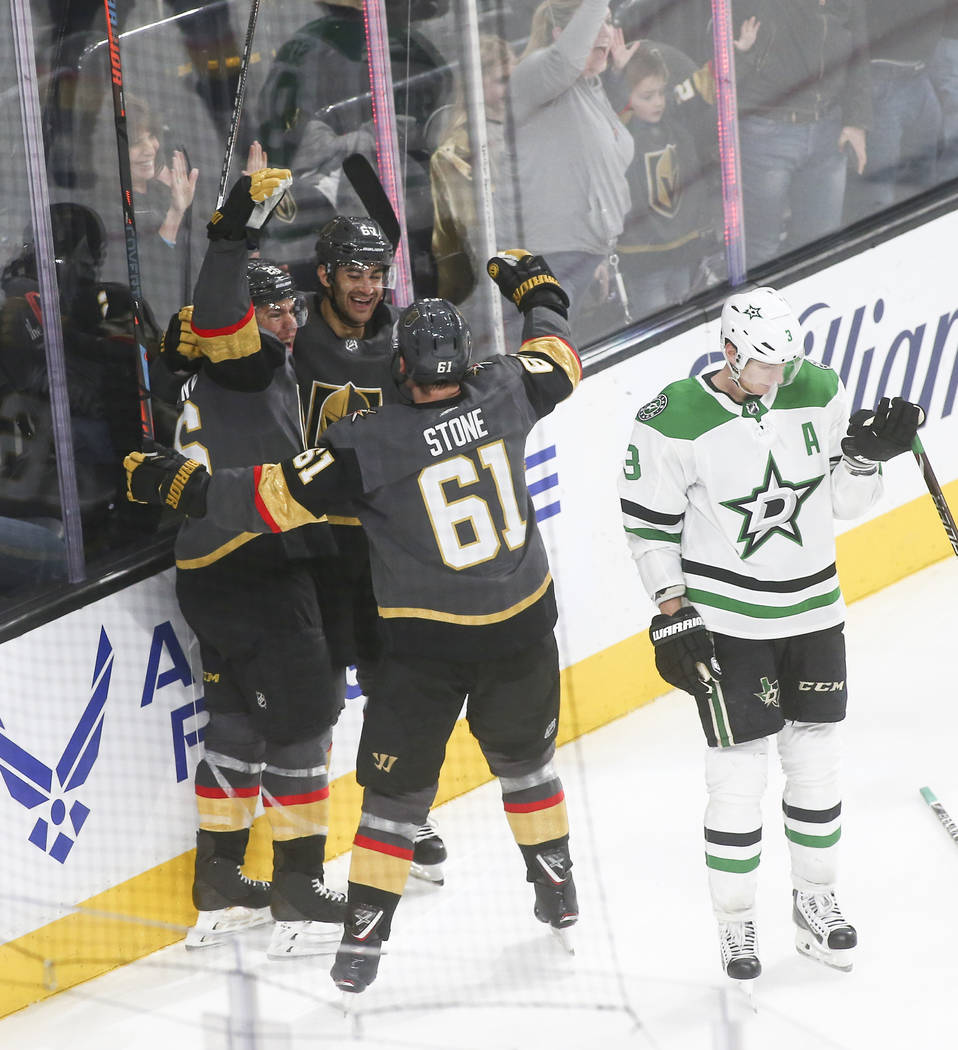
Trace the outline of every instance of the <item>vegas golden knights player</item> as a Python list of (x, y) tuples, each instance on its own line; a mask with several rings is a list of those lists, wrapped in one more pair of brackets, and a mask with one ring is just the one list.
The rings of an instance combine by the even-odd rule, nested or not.
[[(307, 443), (316, 444), (331, 423), (354, 411), (400, 400), (391, 372), (393, 326), (400, 311), (385, 301), (386, 290), (392, 286), (394, 250), (379, 224), (367, 216), (336, 216), (321, 228), (315, 247), (319, 290), (312, 298), (308, 320), (295, 337), (294, 360), (306, 422)], [(382, 648), (378, 612), (372, 590), (367, 541), (357, 517), (332, 515), (329, 519), (338, 552), (334, 558), (317, 558), (317, 570), (325, 623), (334, 663), (355, 665), (358, 683), (366, 697), (371, 694)], [(441, 885), (447, 852), (434, 820), (430, 819), (417, 831), (411, 874)]]
[[(343, 704), (342, 690), (333, 675), (309, 560), (318, 545), (333, 549), (326, 524), (312, 525), (291, 545), (288, 537), (220, 527), (209, 519), (185, 519), (175, 543), (177, 595), (183, 614), (199, 640), (208, 723), (194, 782), (199, 821), (193, 893), (199, 920), (186, 939), (189, 947), (211, 945), (245, 926), (276, 920), (268, 952), (273, 957), (307, 953), (314, 944), (339, 939), (345, 896), (325, 887), (323, 868), (329, 805), (327, 758), (333, 725)], [(296, 454), (304, 447), (298, 390), (288, 345), (306, 307), (284, 271), (264, 263), (247, 264), (246, 230), (260, 222), (282, 195), (289, 172), (266, 168), (240, 180), (208, 226), (210, 241), (195, 290), (195, 303), (172, 319), (162, 349), (173, 374), (191, 373), (181, 391), (176, 446), (212, 472)], [(261, 797), (273, 836), (273, 883), (248, 880), (241, 871), (256, 804)]]
[(357, 761), (357, 779), (365, 787), (361, 818), (353, 844), (345, 932), (332, 971), (334, 982), (346, 992), (361, 992), (372, 982), (409, 872), (414, 836), (434, 798), (448, 739), (467, 697), (467, 721), (501, 787), (503, 806), (535, 893), (534, 916), (561, 932), (578, 920), (564, 793), (553, 763), (559, 706), (559, 665), (553, 630), (557, 615), (552, 576), (524, 476), (525, 441), (534, 424), (574, 391), (582, 374), (567, 320), (568, 299), (542, 258), (519, 252), (490, 259), (489, 274), (525, 316), (520, 351), (471, 365), (469, 327), (455, 308), (445, 300), (420, 299), (404, 310), (396, 326), (394, 368), (404, 401), (356, 413), (331, 426), (315, 448), (278, 464), (208, 474), (201, 465), (169, 450), (130, 453), (126, 461), (130, 499), (169, 505), (221, 527), (277, 532), (300, 527), (347, 499), (357, 511), (369, 538), (374, 589), (384, 627), (384, 658), (366, 714)]

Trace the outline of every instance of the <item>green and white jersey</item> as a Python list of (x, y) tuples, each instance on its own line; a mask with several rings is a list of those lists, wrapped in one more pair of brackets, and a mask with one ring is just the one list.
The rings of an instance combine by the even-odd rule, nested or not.
[(713, 385), (709, 375), (671, 383), (637, 414), (619, 486), (625, 528), (631, 552), (650, 597), (681, 585), (712, 631), (743, 638), (778, 638), (815, 631), (843, 622), (845, 612), (835, 565), (834, 517), (853, 518), (865, 512), (882, 494), (881, 474), (851, 474), (842, 458), (840, 442), (847, 430), (848, 414), (844, 388), (834, 370), (806, 360), (792, 383), (740, 405)]

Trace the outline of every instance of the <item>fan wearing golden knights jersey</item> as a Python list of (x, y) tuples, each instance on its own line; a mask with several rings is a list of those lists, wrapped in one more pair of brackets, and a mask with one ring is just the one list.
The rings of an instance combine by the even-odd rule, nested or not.
[[(175, 544), (177, 597), (183, 614), (199, 640), (208, 723), (194, 784), (199, 817), (193, 895), (200, 916), (187, 938), (189, 948), (215, 944), (245, 926), (276, 920), (267, 954), (276, 957), (308, 953), (314, 945), (340, 939), (346, 897), (325, 887), (323, 868), (329, 805), (327, 762), (332, 727), (343, 704), (343, 691), (333, 676), (309, 559), (316, 549), (333, 549), (326, 524), (315, 524), (294, 537), (264, 536), (189, 517), (181, 524)], [(306, 307), (283, 270), (262, 261), (247, 263), (246, 233), (258, 214), (275, 206), (289, 181), (286, 170), (263, 169), (239, 181), (209, 226), (210, 242), (197, 283), (193, 308), (184, 308), (171, 322), (162, 349), (170, 372), (193, 372), (182, 388), (176, 445), (211, 472), (293, 455), (304, 448), (298, 389), (289, 349)], [(273, 839), (273, 883), (250, 881), (241, 870), (258, 798), (262, 799)]]
[[(315, 247), (319, 293), (315, 295), (308, 321), (296, 337), (294, 360), (306, 421), (307, 442), (315, 444), (331, 423), (357, 410), (400, 400), (391, 372), (393, 325), (400, 311), (384, 301), (386, 289), (392, 286), (394, 248), (377, 222), (366, 216), (336, 216), (321, 228)], [(336, 557), (316, 559), (327, 633), (334, 664), (355, 665), (358, 684), (367, 697), (371, 694), (382, 648), (378, 614), (371, 584), (368, 543), (356, 517), (328, 515), (337, 550)], [(447, 852), (435, 821), (431, 817), (417, 833), (411, 874), (441, 885)]]
[(768, 739), (775, 736), (785, 778), (783, 813), (790, 858), (796, 944), (799, 951), (839, 969), (850, 969), (858, 935), (841, 912), (835, 894), (841, 819), (838, 725), (846, 711), (844, 606), (835, 565), (834, 517), (851, 518), (866, 512), (882, 495), (881, 463), (911, 448), (922, 410), (898, 397), (849, 418), (845, 392), (835, 371), (805, 359), (800, 324), (781, 295), (767, 287), (731, 295), (723, 307), (720, 332), (725, 365), (718, 371), (672, 383), (638, 411), (619, 485), (626, 534), (643, 586), (658, 609), (650, 628), (658, 671), (667, 682), (694, 695), (707, 742), (705, 848), (710, 894), (718, 923), (722, 968), (731, 979), (751, 980), (761, 972), (754, 918), (757, 874), (762, 845), (761, 801), (766, 786)]
[(168, 450), (130, 454), (126, 461), (130, 499), (172, 505), (225, 527), (278, 532), (315, 520), (333, 501), (352, 499), (369, 539), (374, 590), (385, 629), (383, 665), (368, 705), (357, 760), (357, 779), (365, 787), (360, 823), (353, 843), (345, 933), (331, 973), (338, 987), (358, 993), (372, 983), (410, 867), (414, 837), (434, 798), (447, 742), (465, 701), (469, 725), (501, 787), (504, 808), (535, 893), (534, 915), (561, 933), (578, 918), (565, 799), (553, 762), (559, 707), (559, 683), (554, 586), (524, 474), (525, 441), (534, 424), (576, 388), (581, 372), (567, 321), (568, 299), (542, 258), (519, 252), (490, 259), (489, 274), (525, 316), (521, 350), (470, 366), (470, 334), (462, 315), (446, 300), (420, 299), (404, 310), (396, 326), (394, 369), (404, 401), (357, 413), (329, 427), (318, 447), (277, 465), (208, 474), (202, 466)]

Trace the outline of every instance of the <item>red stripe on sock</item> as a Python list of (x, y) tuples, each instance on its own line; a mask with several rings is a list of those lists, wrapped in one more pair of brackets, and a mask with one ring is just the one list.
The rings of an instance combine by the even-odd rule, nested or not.
[(564, 793), (561, 789), (558, 793), (544, 800), (520, 803), (503, 802), (504, 811), (514, 813), (522, 813), (533, 812), (554, 807), (564, 800)]
[(259, 785), (245, 788), (232, 788), (225, 790), (218, 787), (209, 787), (198, 785), (194, 786), (195, 794), (203, 798), (218, 799), (223, 799), (232, 797), (247, 798), (256, 797), (259, 793)]
[(412, 860), (413, 852), (412, 848), (405, 848), (391, 845), (357, 834), (354, 839), (354, 845), (370, 850), (399, 858), (405, 860)]
[(306, 804), (322, 800), (328, 798), (330, 793), (328, 785), (315, 791), (301, 794), (287, 795), (275, 795), (271, 798), (264, 794), (264, 806), (272, 806), (276, 805), (287, 806)]

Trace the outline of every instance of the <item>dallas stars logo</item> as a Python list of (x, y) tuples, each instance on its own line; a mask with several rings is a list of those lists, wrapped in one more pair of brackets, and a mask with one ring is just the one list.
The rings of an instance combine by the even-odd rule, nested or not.
[(767, 707), (779, 707), (779, 681), (770, 682), (767, 677), (762, 676), (760, 682), (761, 691), (753, 694)]
[(803, 542), (801, 532), (798, 526), (798, 517), (802, 507), (823, 480), (824, 475), (800, 482), (791, 482), (783, 480), (773, 456), (770, 452), (765, 471), (763, 482), (748, 495), (720, 504), (743, 516), (738, 542), (745, 544), (740, 557), (747, 559), (773, 536), (779, 534), (801, 546)]
[(749, 318), (757, 318), (762, 316), (760, 307), (753, 305), (749, 305), (744, 312)]

